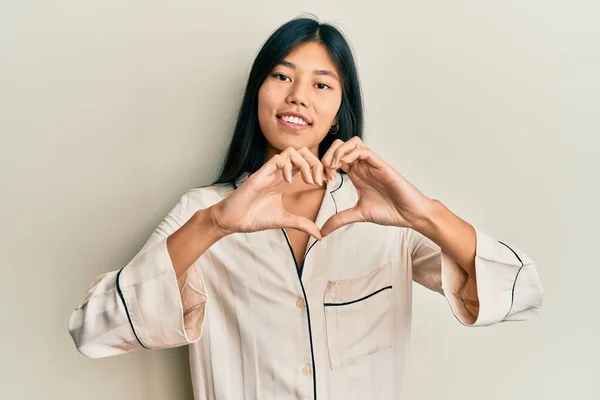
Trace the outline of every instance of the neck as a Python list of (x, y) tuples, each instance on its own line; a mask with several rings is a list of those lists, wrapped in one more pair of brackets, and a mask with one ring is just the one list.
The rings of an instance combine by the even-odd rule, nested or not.
[(324, 191), (326, 188), (326, 182), (325, 186), (321, 186), (317, 183), (313, 184), (306, 183), (303, 178), (301, 172), (299, 172), (293, 176), (291, 184), (285, 184), (283, 192), (284, 196), (289, 195), (289, 196), (300, 195), (308, 192), (319, 191)]

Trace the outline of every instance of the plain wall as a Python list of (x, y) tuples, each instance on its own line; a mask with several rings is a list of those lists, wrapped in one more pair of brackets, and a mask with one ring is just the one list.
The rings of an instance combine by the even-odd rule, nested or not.
[(261, 44), (278, 25), (306, 11), (339, 26), (349, 38), (357, 58), (366, 106), (366, 143), (427, 195), (441, 200), (455, 213), (493, 236), (523, 249), (536, 261), (546, 297), (542, 313), (532, 321), (469, 329), (457, 323), (443, 297), (416, 286), (414, 307), (413, 342), (405, 392), (410, 400), (447, 399), (600, 399), (600, 328), (597, 293), (600, 271), (597, 252), (600, 156), (600, 5), (596, 0), (584, 1), (374, 1), (350, 3), (346, 0), (290, 2), (114, 1), (21, 1), (3, 2), (0, 11), (0, 310), (2, 318), (0, 353), (0, 399), (192, 399), (186, 348), (140, 352), (99, 360), (89, 360), (77, 352), (67, 330), (69, 316), (96, 275), (125, 266), (184, 191), (213, 181), (229, 140), (249, 69)]

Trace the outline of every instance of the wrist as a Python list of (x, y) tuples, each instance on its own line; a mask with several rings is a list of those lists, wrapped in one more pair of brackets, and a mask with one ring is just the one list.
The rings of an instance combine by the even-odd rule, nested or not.
[(421, 213), (412, 220), (410, 222), (411, 228), (429, 237), (433, 237), (440, 227), (440, 222), (443, 217), (445, 206), (438, 200), (434, 199), (430, 199), (422, 209)]
[(470, 224), (455, 214), (440, 201), (434, 199), (427, 211), (419, 220), (415, 225), (414, 229), (439, 245), (442, 250), (453, 260), (464, 269), (469, 276), (475, 277), (475, 258), (477, 241), (475, 228)]
[(195, 220), (195, 225), (206, 235), (212, 236), (216, 241), (234, 232), (228, 229), (223, 225), (219, 216), (219, 211), (216, 204), (208, 208), (197, 211), (193, 217)]

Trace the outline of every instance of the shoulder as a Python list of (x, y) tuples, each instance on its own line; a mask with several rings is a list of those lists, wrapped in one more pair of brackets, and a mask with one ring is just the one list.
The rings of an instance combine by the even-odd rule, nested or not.
[(221, 201), (234, 191), (234, 188), (232, 184), (216, 184), (193, 188), (189, 190), (181, 196), (180, 202), (180, 206), (184, 215), (190, 216), (199, 210), (208, 208)]

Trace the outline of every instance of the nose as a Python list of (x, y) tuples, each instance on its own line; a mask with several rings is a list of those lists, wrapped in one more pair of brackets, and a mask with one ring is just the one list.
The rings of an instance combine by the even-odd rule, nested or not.
[(305, 107), (309, 107), (310, 103), (309, 99), (305, 92), (305, 90), (301, 84), (293, 85), (287, 97), (286, 101), (290, 104), (300, 105)]

